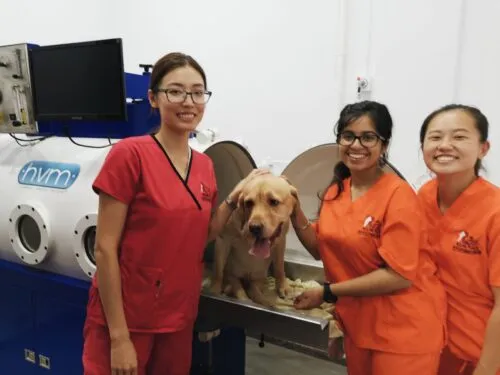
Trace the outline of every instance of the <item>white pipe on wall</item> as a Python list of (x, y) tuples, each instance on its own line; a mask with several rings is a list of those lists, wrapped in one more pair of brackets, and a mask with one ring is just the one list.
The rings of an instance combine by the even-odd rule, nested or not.
[(463, 46), (465, 42), (466, 16), (466, 0), (461, 0), (460, 5), (459, 22), (457, 35), (458, 39), (456, 54), (454, 72), (452, 102), (456, 102), (459, 101), (460, 92), (461, 84), (462, 66), (463, 54)]
[(336, 38), (334, 45), (335, 47), (339, 51), (336, 57), (334, 72), (335, 86), (337, 87), (336, 94), (336, 105), (337, 109), (336, 113), (339, 113), (345, 104), (345, 98), (346, 66), (346, 57), (347, 53), (346, 50), (348, 34), (348, 0), (338, 0), (338, 14)]

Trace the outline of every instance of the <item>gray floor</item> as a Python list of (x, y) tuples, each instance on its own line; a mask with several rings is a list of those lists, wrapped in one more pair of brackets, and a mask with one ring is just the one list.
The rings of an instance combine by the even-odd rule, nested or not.
[(263, 349), (258, 346), (258, 341), (248, 337), (247, 342), (246, 375), (293, 375), (297, 374), (318, 375), (346, 375), (347, 373), (344, 367), (335, 364), (322, 359), (316, 358), (284, 348), (267, 343)]

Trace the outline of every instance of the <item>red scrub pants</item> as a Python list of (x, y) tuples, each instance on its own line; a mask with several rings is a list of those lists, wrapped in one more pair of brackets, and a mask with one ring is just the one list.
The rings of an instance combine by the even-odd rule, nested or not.
[(410, 375), (436, 375), (438, 370), (440, 352), (425, 354), (402, 354), (363, 349), (356, 346), (348, 337), (344, 337), (344, 347), (346, 358), (348, 375), (395, 375), (399, 374)]
[[(165, 333), (136, 333), (132, 332), (130, 335), (136, 350), (138, 362), (138, 375), (189, 375), (191, 366), (193, 330), (193, 326), (189, 327), (179, 332)], [(83, 359), (84, 375), (111, 375), (110, 361), (110, 344), (109, 331), (106, 327), (93, 323), (87, 322), (84, 329), (84, 340)]]

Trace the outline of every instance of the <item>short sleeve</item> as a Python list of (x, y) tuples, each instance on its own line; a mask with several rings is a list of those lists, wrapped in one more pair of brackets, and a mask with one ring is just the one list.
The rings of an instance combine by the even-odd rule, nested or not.
[(136, 188), (140, 175), (140, 164), (139, 157), (129, 142), (120, 141), (112, 147), (105, 159), (100, 171), (93, 183), (92, 188), (97, 194), (103, 192), (124, 203), (129, 204), (135, 196)]
[(381, 245), (378, 251), (380, 255), (388, 266), (403, 277), (409, 280), (415, 280), (422, 238), (421, 230), (422, 230), (421, 222), (422, 216), (415, 192), (410, 187), (400, 186), (394, 194), (389, 203), (383, 225), (381, 229)]
[(494, 216), (491, 225), (489, 232), (488, 251), (489, 279), (489, 282), (492, 287), (500, 287), (500, 213)]

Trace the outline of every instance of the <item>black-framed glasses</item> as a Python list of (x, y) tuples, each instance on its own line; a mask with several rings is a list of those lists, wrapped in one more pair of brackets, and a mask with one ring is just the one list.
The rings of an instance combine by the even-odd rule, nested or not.
[(189, 92), (185, 90), (177, 88), (172, 88), (168, 89), (158, 89), (157, 92), (164, 92), (169, 102), (177, 104), (182, 103), (186, 100), (188, 95), (189, 95), (194, 103), (199, 104), (206, 104), (209, 100), (212, 94), (212, 91), (200, 90), (196, 90), (192, 92)]
[(359, 136), (350, 131), (346, 131), (339, 134), (338, 139), (338, 143), (343, 146), (351, 146), (358, 139), (360, 143), (363, 147), (370, 148), (375, 147), (379, 141), (383, 141), (386, 139), (373, 132), (364, 132)]

